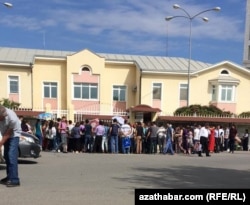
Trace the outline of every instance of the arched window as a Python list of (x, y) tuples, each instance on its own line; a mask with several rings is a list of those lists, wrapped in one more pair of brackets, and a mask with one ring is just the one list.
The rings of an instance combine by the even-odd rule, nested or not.
[(224, 75), (228, 75), (230, 73), (226, 70), (222, 70), (220, 74)]
[(82, 71), (88, 71), (89, 73), (90, 69), (88, 67), (84, 67), (83, 66)]

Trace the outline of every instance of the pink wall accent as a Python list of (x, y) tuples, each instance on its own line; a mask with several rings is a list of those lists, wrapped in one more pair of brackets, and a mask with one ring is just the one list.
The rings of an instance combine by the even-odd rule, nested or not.
[(126, 102), (114, 101), (113, 102), (113, 111), (122, 111), (126, 112)]
[(78, 82), (91, 83), (98, 83), (99, 77), (100, 76), (95, 75), (91, 75), (91, 72), (87, 71), (82, 71), (80, 75), (76, 74), (73, 74), (73, 82), (77, 82), (80, 83)]
[(84, 110), (88, 111), (92, 110), (95, 111), (99, 111), (100, 109), (100, 102), (98, 101), (91, 101), (87, 100), (89, 101), (83, 100), (72, 100), (72, 104), (74, 105), (74, 109), (77, 110)]
[(235, 113), (236, 111), (236, 103), (211, 103), (211, 105), (213, 105), (224, 111), (231, 111), (229, 112)]
[(158, 108), (161, 109), (161, 100), (155, 99), (153, 99), (153, 103), (152, 107), (154, 108)]
[(46, 104), (50, 104), (51, 105), (51, 109), (58, 109), (58, 100), (57, 99), (45, 98), (43, 100), (44, 107)]
[(9, 100), (16, 102), (19, 102), (19, 94), (9, 94)]
[(187, 105), (187, 101), (185, 100), (180, 100), (180, 102), (179, 106), (182, 107), (188, 106)]

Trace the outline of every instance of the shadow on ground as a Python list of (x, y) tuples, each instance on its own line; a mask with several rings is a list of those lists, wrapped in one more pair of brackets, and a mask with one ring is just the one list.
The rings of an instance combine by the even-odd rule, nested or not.
[(127, 177), (121, 178), (114, 178), (117, 180), (123, 181), (125, 180), (131, 184), (131, 188), (151, 188), (155, 189), (159, 188), (168, 189), (183, 189), (208, 188), (250, 188), (250, 172), (248, 171), (234, 170), (218, 168), (197, 167), (187, 166), (181, 166), (179, 167), (175, 167), (158, 169), (154, 168), (141, 168), (134, 170), (134, 173), (141, 173), (139, 174), (131, 175)]
[[(35, 164), (39, 163), (36, 161), (24, 159), (18, 159), (18, 164), (28, 164), (26, 165), (31, 164)], [(0, 166), (0, 170), (6, 170), (6, 164), (5, 163), (1, 163)]]
[(34, 161), (30, 159), (18, 159), (18, 164), (36, 164), (39, 162), (35, 161)]

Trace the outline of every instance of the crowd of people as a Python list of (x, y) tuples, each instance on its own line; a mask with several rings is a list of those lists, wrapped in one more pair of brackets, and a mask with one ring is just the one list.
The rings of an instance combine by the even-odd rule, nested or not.
[(91, 121), (87, 119), (86, 120), (73, 123), (73, 120), (67, 120), (65, 116), (54, 121), (52, 120), (45, 120), (37, 119), (33, 129), (28, 122), (22, 119), (21, 126), (23, 131), (32, 132), (39, 138), (42, 147), (44, 151), (61, 152), (66, 153), (70, 152), (77, 153), (105, 153), (148, 154), (168, 154), (172, 155), (181, 153), (186, 155), (197, 154), (200, 158), (204, 155), (208, 157), (213, 153), (217, 153), (225, 151), (235, 153), (236, 145), (240, 144), (244, 151), (248, 151), (250, 146), (250, 142), (247, 128), (243, 136), (239, 136), (236, 126), (232, 124), (226, 127), (210, 125), (208, 123), (200, 124), (195, 124), (192, 126), (185, 126), (179, 125), (174, 127), (169, 123), (164, 124), (162, 121), (158, 123), (154, 122), (145, 123), (139, 122), (132, 124), (126, 120), (121, 125), (116, 118), (108, 122), (100, 120), (96, 126), (92, 126)]

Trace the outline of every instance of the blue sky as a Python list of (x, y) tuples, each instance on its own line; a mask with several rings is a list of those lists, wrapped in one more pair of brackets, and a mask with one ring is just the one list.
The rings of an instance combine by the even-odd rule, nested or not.
[[(79, 0), (75, 1), (69, 0), (44, 0), (40, 1), (28, 0), (11, 0), (7, 1), (13, 4), (13, 8), (9, 9), (1, 5), (0, 10), (0, 47), (8, 47), (27, 48), (70, 51), (79, 51), (84, 49), (88, 49), (97, 53), (103, 53), (124, 54), (157, 56), (180, 57), (189, 58), (189, 46), (188, 42), (189, 32), (189, 20), (184, 18), (176, 18), (169, 21), (165, 21), (166, 16), (186, 15), (181, 10), (177, 9), (173, 9), (173, 4), (178, 4), (183, 8), (192, 16), (204, 10), (216, 7), (222, 7), (220, 12), (209, 11), (192, 20), (192, 59), (210, 63), (217, 63), (226, 60), (242, 65), (245, 24), (246, 0), (154, 0)], [(199, 17), (209, 17), (209, 22), (205, 23)]]

